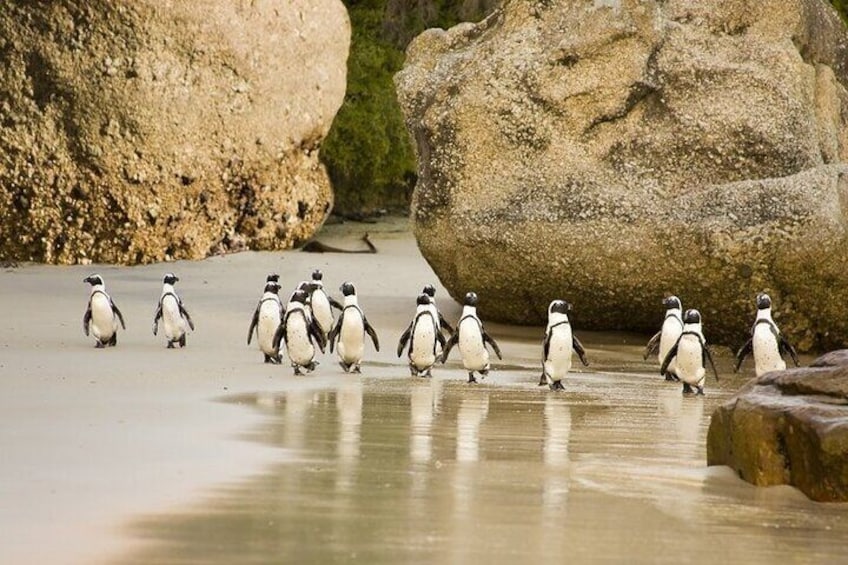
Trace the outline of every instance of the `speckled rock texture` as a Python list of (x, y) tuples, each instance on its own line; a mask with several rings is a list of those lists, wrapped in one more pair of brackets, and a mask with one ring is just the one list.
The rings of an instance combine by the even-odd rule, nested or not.
[(726, 465), (732, 467), (742, 479), (760, 486), (786, 484), (795, 486), (813, 500), (848, 502), (848, 350), (838, 350), (820, 357), (808, 368), (767, 373), (747, 384), (736, 396), (716, 410), (712, 416), (707, 439), (707, 465)]
[(59, 263), (98, 262), (140, 263), (179, 258), (193, 259), (231, 250), (285, 248), (307, 238), (321, 225), (332, 205), (332, 191), (317, 152), (344, 97), (350, 23), (340, 0), (268, 0), (260, 2), (232, 2), (220, 0), (59, 0), (45, 3), (11, 0), (0, 7), (0, 255), (2, 259)]
[(543, 324), (550, 299), (565, 298), (574, 304), (573, 322), (581, 328), (654, 331), (662, 324), (662, 296), (677, 293), (685, 306), (701, 309), (709, 341), (738, 346), (745, 340), (756, 311), (753, 298), (764, 290), (775, 300), (775, 319), (799, 349), (842, 347), (848, 338), (848, 30), (824, 0), (703, 0), (576, 0), (565, 2), (506, 0), (500, 9), (480, 23), (424, 32), (408, 48), (406, 66), (396, 77), (397, 91), (419, 154), (419, 180), (412, 200), (413, 227), (422, 252), (456, 300), (475, 289), (483, 317), (523, 324)]

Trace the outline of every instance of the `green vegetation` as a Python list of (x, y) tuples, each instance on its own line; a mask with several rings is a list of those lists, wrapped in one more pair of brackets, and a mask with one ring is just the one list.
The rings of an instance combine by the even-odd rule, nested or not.
[(848, 0), (830, 0), (830, 2), (836, 9), (842, 17), (842, 18), (848, 25)]
[(322, 160), (327, 167), (336, 197), (335, 210), (340, 213), (366, 213), (385, 208), (397, 210), (407, 209), (416, 178), (416, 165), (414, 152), (396, 96), (392, 76), (402, 68), (405, 47), (413, 37), (428, 27), (449, 27), (461, 21), (480, 20), (497, 0), (470, 2), (466, 0), (422, 0), (415, 2), (400, 0), (344, 0), (350, 15), (352, 27), (352, 39), (348, 65), (347, 90), (345, 100), (321, 149)]

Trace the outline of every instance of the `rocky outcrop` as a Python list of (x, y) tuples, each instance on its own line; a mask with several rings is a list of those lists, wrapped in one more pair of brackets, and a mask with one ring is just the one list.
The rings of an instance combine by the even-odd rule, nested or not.
[(405, 69), (395, 77), (399, 97), (419, 153), (419, 177), (412, 203), (413, 227), (422, 252), (455, 299), (472, 289), (479, 294), (481, 315), (515, 323), (542, 324), (549, 301), (562, 296), (575, 304), (574, 322), (585, 328), (654, 331), (662, 319), (661, 297), (672, 292), (702, 311), (709, 340), (739, 346), (755, 315), (754, 296), (767, 290), (775, 300), (776, 320), (801, 349), (831, 348), (848, 342), (848, 129), (848, 31), (824, 0), (759, 1), (603, 0), (567, 2), (509, 1), (480, 24), (424, 32), (409, 46)]
[(795, 486), (813, 500), (848, 502), (848, 350), (840, 350), (821, 357), (808, 368), (768, 373), (750, 382), (732, 399), (716, 410), (712, 417), (707, 438), (707, 465), (727, 465), (734, 469), (742, 479), (760, 486), (786, 484)]
[(321, 225), (332, 205), (332, 189), (316, 153), (344, 96), (350, 25), (340, 0), (273, 0), (262, 2), (123, 0), (62, 0), (36, 3), (12, 0), (0, 12), (0, 258), (65, 263), (96, 261), (135, 263), (180, 258), (198, 258), (225, 250), (284, 248), (307, 238)]

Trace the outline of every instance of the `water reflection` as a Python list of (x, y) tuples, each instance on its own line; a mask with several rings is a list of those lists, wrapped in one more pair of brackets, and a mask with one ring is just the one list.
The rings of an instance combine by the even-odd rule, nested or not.
[[(437, 380), (347, 380), (336, 389), (321, 391), (294, 390), (254, 399), (269, 419), (253, 436), (280, 448), (281, 462), (253, 478), (221, 488), (194, 510), (148, 517), (134, 525), (135, 533), (152, 544), (120, 559), (119, 563), (263, 563), (282, 562), (451, 563), (536, 561), (558, 564), (569, 560), (650, 561), (705, 555), (765, 563), (799, 557), (833, 561), (845, 556), (841, 541), (848, 535), (845, 507), (817, 505), (791, 491), (759, 490), (703, 466), (704, 437), (709, 413), (723, 398), (690, 399), (654, 380), (593, 375), (574, 378), (572, 393), (555, 395), (534, 388), (507, 390)], [(717, 550), (714, 539), (727, 540)]]

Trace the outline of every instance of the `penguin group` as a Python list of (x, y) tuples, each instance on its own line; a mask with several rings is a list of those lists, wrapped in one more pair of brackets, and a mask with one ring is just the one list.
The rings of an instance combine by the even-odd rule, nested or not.
[[(360, 373), (369, 337), (376, 351), (380, 351), (379, 338), (359, 303), (354, 283), (346, 281), (339, 288), (343, 298), (340, 304), (324, 288), (322, 271), (315, 269), (310, 280), (299, 283), (284, 304), (279, 295), (281, 288), (278, 273), (268, 275), (248, 328), (247, 345), (255, 338), (265, 363), (282, 364), (284, 351), (296, 376), (314, 371), (319, 363), (316, 356), (328, 349), (337, 355), (339, 364), (346, 373)], [(399, 338), (396, 352), (399, 358), (405, 353), (410, 374), (415, 377), (431, 377), (434, 365), (445, 363), (456, 346), (469, 383), (477, 383), (488, 375), (491, 368), (491, 352), (503, 359), (499, 345), (487, 332), (477, 312), (479, 298), (475, 292), (466, 292), (461, 315), (454, 329), (435, 305), (435, 286), (427, 284), (416, 298), (416, 307), (411, 321)], [(648, 342), (643, 357), (656, 356), (660, 374), (666, 381), (682, 383), (683, 394), (703, 395), (708, 365), (717, 381), (719, 377), (704, 333), (701, 314), (697, 309), (684, 310), (679, 297), (672, 295), (664, 298), (665, 313), (660, 330)], [(572, 304), (557, 298), (548, 305), (546, 327), (542, 342), (540, 386), (547, 386), (554, 391), (566, 390), (563, 381), (572, 369), (574, 354), (584, 366), (589, 366), (585, 348), (574, 332), (569, 317)], [(767, 293), (759, 293), (756, 298), (757, 313), (747, 341), (737, 351), (734, 371), (738, 371), (747, 356), (753, 355), (756, 375), (786, 368), (785, 355), (789, 355), (798, 367), (798, 353), (780, 331), (772, 316), (772, 301)], [(84, 334), (94, 336), (96, 348), (116, 347), (119, 326), (126, 329), (123, 315), (106, 289), (103, 277), (95, 272), (82, 280), (90, 285), (89, 299), (83, 318)], [(155, 337), (161, 325), (167, 348), (186, 347), (188, 330), (194, 331), (195, 324), (174, 286), (180, 278), (169, 272), (162, 278), (162, 290), (155, 309), (152, 329)]]
[[(684, 394), (703, 395), (708, 363), (717, 381), (719, 377), (703, 332), (701, 313), (696, 309), (688, 309), (683, 313), (681, 302), (676, 295), (665, 297), (663, 304), (666, 308), (665, 316), (661, 329), (649, 340), (644, 353), (645, 360), (652, 354), (657, 354), (661, 374), (667, 381), (682, 382)], [(753, 353), (757, 377), (767, 372), (786, 369), (786, 364), (783, 358), (788, 353), (797, 367), (799, 363), (795, 348), (782, 335), (771, 315), (772, 302), (769, 294), (761, 293), (756, 296), (757, 315), (751, 330), (751, 336), (737, 352), (734, 373), (738, 371), (747, 355)]]
[[(90, 334), (95, 338), (95, 348), (114, 347), (117, 343), (118, 322), (125, 331), (126, 326), (121, 312), (105, 289), (105, 282), (100, 274), (94, 273), (82, 280), (90, 285), (90, 294), (83, 320), (83, 327), (86, 337)], [(153, 324), (153, 336), (157, 335), (160, 323), (163, 327), (167, 348), (174, 348), (177, 343), (181, 348), (186, 346), (186, 334), (188, 329), (194, 330), (194, 324), (181, 299), (174, 289), (174, 285), (179, 279), (174, 273), (165, 273), (163, 280), (163, 288), (155, 310)]]

